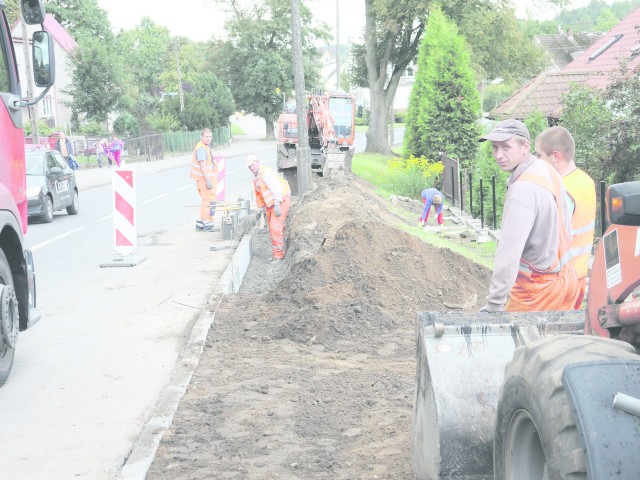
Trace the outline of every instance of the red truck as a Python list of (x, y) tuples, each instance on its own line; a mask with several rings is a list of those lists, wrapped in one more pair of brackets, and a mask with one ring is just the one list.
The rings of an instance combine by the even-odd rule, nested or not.
[[(34, 32), (31, 39), (31, 66), (36, 87), (45, 89), (33, 102), (23, 101), (23, 91), (21, 87), (13, 41), (5, 12), (6, 5), (5, 0), (0, 0), (0, 58), (3, 64), (0, 68), (0, 302), (0, 386), (7, 382), (12, 366), (19, 332), (33, 326), (41, 317), (36, 308), (36, 289), (34, 265), (31, 251), (24, 248), (24, 238), (27, 228), (27, 212), (25, 158), (25, 144), (23, 126), (23, 108), (40, 100), (54, 83), (55, 75), (52, 38), (42, 29)], [(22, 17), (27, 25), (43, 25), (45, 10), (41, 0), (21, 0)]]

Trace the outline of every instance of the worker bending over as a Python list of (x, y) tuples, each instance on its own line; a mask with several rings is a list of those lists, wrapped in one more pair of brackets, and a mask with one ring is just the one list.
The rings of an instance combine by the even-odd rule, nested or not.
[(257, 207), (265, 210), (267, 222), (270, 234), (273, 252), (273, 262), (281, 261), (285, 257), (284, 242), (284, 229), (286, 218), (290, 205), (291, 190), (288, 182), (278, 175), (276, 171), (267, 166), (261, 165), (258, 159), (254, 154), (247, 157), (247, 165), (254, 177), (253, 180)]
[(508, 188), (503, 211), (500, 239), (497, 249), (487, 303), (481, 310), (491, 311), (568, 310), (573, 309), (579, 293), (578, 280), (573, 264), (569, 261), (571, 245), (571, 216), (567, 209), (566, 192), (561, 177), (552, 166), (530, 154), (530, 134), (526, 126), (520, 121), (511, 119), (498, 123), (489, 135), (482, 137), (480, 141), (492, 141), (493, 154), (500, 169), (511, 173), (506, 184)]
[(578, 298), (575, 305), (575, 309), (579, 309), (584, 299), (588, 273), (588, 264), (593, 245), (596, 211), (596, 192), (594, 180), (586, 173), (577, 167), (574, 159), (575, 153), (575, 142), (571, 134), (565, 127), (555, 126), (546, 129), (537, 136), (535, 142), (536, 151), (535, 155), (553, 166), (561, 176), (570, 199), (572, 240), (571, 245), (571, 259), (577, 274), (580, 289)]
[(427, 222), (432, 204), (437, 215), (438, 226), (443, 224), (443, 217), (442, 213), (443, 207), (443, 194), (435, 188), (430, 188), (422, 191), (422, 198), (424, 205), (423, 211), (419, 221), (421, 226), (424, 226)]

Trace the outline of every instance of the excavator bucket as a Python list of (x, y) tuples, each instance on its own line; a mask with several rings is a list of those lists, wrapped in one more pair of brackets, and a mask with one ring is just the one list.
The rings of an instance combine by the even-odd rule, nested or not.
[(412, 435), (413, 456), (416, 478), (422, 480), (474, 478), (479, 479), (493, 479), (492, 451), (494, 426), (500, 388), (506, 364), (510, 361), (516, 347), (547, 336), (570, 333), (581, 334), (584, 326), (585, 311), (565, 312), (487, 313), (432, 312), (419, 313), (416, 321), (417, 335), (417, 376)]
[(338, 150), (326, 153), (323, 169), (323, 176), (328, 176), (332, 170), (340, 170), (351, 171), (353, 152), (351, 148), (347, 150)]

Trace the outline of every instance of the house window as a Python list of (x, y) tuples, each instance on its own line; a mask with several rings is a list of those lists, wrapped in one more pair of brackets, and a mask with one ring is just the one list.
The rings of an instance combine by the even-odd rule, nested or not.
[(52, 100), (51, 96), (47, 95), (47, 96), (43, 98), (41, 103), (42, 115), (43, 117), (47, 117), (52, 116), (53, 112), (52, 105)]

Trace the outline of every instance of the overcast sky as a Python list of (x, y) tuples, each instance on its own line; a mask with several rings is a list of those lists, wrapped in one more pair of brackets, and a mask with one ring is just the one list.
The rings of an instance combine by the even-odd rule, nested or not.
[[(109, 18), (115, 31), (132, 29), (138, 24), (143, 16), (148, 16), (157, 24), (168, 28), (172, 35), (184, 36), (197, 41), (207, 41), (212, 35), (221, 37), (223, 33), (223, 14), (212, 0), (181, 0), (177, 2), (163, 2), (156, 0), (98, 0), (99, 6), (108, 12)], [(311, 8), (315, 18), (328, 24), (333, 35), (338, 20), (340, 27), (340, 42), (346, 44), (350, 39), (358, 40), (364, 26), (364, 0), (305, 0), (306, 4)], [(523, 17), (528, 9), (534, 13), (534, 17), (540, 19), (553, 14), (553, 10), (548, 8), (543, 9), (546, 14), (531, 10), (531, 0), (513, 0), (519, 17)], [(572, 0), (572, 7), (588, 5), (589, 0)], [(337, 20), (337, 5), (340, 5), (340, 14)]]

